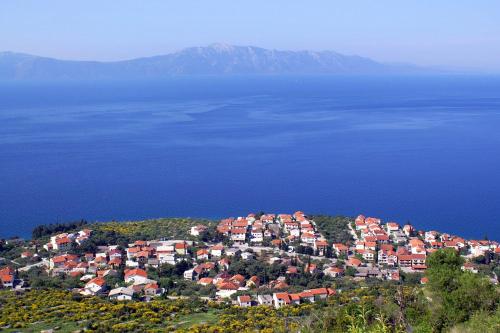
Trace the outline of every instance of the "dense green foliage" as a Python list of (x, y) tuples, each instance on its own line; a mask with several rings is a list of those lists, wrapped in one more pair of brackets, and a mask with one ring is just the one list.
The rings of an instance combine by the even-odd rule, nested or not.
[(191, 227), (199, 224), (210, 226), (215, 224), (213, 221), (205, 219), (177, 218), (159, 218), (140, 221), (106, 222), (102, 222), (89, 224), (85, 221), (72, 222), (60, 224), (41, 225), (35, 228), (32, 233), (34, 239), (44, 238), (44, 237), (63, 232), (74, 232), (86, 228), (93, 230), (94, 234), (92, 238), (98, 245), (123, 243), (124, 244), (137, 240), (164, 239), (185, 239), (190, 238), (190, 231)]
[(0, 240), (0, 258), (10, 259), (11, 260), (19, 257), (21, 252), (22, 252), (22, 247), (18, 246), (15, 244), (11, 243), (7, 243)]
[(477, 313), (490, 314), (497, 311), (500, 300), (500, 295), (498, 289), (488, 281), (488, 279), (479, 274), (474, 274), (466, 271), (462, 271), (463, 258), (453, 249), (444, 249), (436, 252), (429, 256), (427, 261), (428, 267), (426, 274), (429, 279), (429, 286), (432, 310), (432, 316), (431, 318), (434, 328), (438, 330), (462, 323), (468, 320)]
[(203, 219), (177, 218), (160, 218), (141, 221), (117, 222), (99, 223), (90, 225), (89, 228), (93, 230), (105, 232), (113, 232), (119, 235), (126, 237), (130, 240), (144, 240), (165, 238), (168, 239), (183, 239), (189, 237), (191, 227), (199, 224), (208, 225), (213, 222), (209, 220)]
[(317, 215), (311, 217), (316, 223), (318, 229), (325, 237), (329, 242), (334, 243), (347, 243), (353, 240), (353, 238), (348, 229), (348, 225), (353, 220), (347, 217), (339, 216), (336, 217), (323, 215)]
[(75, 230), (79, 228), (85, 227), (88, 223), (84, 219), (79, 221), (63, 223), (59, 223), (43, 225), (39, 225), (33, 229), (32, 234), (33, 239), (37, 239), (54, 234), (66, 232)]

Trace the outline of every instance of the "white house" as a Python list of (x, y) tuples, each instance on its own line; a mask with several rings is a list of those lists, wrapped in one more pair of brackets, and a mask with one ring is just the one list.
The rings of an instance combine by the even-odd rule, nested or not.
[(106, 289), (105, 281), (104, 278), (100, 277), (96, 277), (89, 281), (85, 284), (84, 291), (81, 293), (88, 295), (95, 295), (102, 292)]
[(126, 270), (125, 273), (124, 279), (126, 283), (131, 283), (135, 285), (148, 283), (150, 281), (147, 277), (147, 274), (144, 270), (137, 268), (129, 270)]
[(284, 292), (280, 293), (274, 293), (273, 296), (273, 303), (275, 307), (275, 308), (279, 308), (285, 305), (287, 305), (291, 303), (291, 301), (288, 293)]
[(124, 287), (120, 287), (118, 288), (112, 289), (109, 293), (109, 298), (113, 300), (117, 300), (121, 301), (128, 300), (132, 300), (134, 294), (134, 290), (132, 288)]
[(263, 305), (272, 306), (273, 304), (273, 297), (270, 295), (259, 295), (257, 296), (257, 300), (259, 304), (259, 305)]
[(231, 230), (231, 240), (237, 242), (245, 242), (246, 238), (246, 231), (247, 230), (238, 228), (239, 229), (235, 229)]
[(252, 306), (252, 304), (251, 297), (248, 295), (240, 295), (242, 296), (238, 296), (237, 299), (238, 305), (241, 307), (248, 307)]

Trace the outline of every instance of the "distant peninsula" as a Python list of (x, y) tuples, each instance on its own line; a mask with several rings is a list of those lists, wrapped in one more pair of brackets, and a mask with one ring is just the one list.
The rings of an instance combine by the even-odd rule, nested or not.
[(381, 63), (361, 56), (341, 54), (333, 51), (287, 51), (273, 50), (250, 46), (237, 46), (222, 44), (214, 44), (204, 47), (191, 47), (170, 54), (119, 61), (109, 62), (64, 60), (12, 52), (0, 52), (0, 80), (71, 80), (126, 79), (160, 79), (174, 76), (193, 75), (272, 75), (295, 74), (400, 74), (433, 72), (437, 71), (406, 64), (391, 64)]

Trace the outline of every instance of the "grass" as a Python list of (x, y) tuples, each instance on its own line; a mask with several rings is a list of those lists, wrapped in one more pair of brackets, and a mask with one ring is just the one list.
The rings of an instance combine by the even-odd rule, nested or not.
[(173, 322), (173, 326), (177, 329), (185, 329), (197, 324), (212, 324), (217, 323), (218, 311), (211, 309), (206, 312), (201, 313), (197, 313), (181, 316)]
[[(3, 332), (7, 332), (11, 333), (16, 332), (37, 333), (43, 330), (54, 329), (54, 332), (63, 333), (70, 333), (82, 328), (77, 323), (73, 322), (61, 322), (57, 321), (55, 322), (41, 322), (32, 324), (28, 327), (20, 328), (12, 328), (1, 331)], [(58, 328), (57, 330), (54, 328)]]

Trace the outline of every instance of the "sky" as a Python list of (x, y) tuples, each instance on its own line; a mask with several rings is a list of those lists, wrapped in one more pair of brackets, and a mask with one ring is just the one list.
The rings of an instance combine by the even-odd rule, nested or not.
[(500, 71), (500, 0), (313, 0), (309, 1), (291, 0), (258, 0), (246, 1), (224, 0), (184, 0), (180, 1), (160, 0), (134, 1), (128, 0), (112, 1), (92, 0), (80, 1), (54, 0), (49, 1), (29, 0), (0, 0), (0, 51), (14, 51), (66, 59), (110, 61), (169, 53), (189, 46), (202, 46), (217, 42), (286, 50), (333, 50), (347, 54), (357, 54), (385, 62), (405, 62), (428, 66), (442, 66)]

